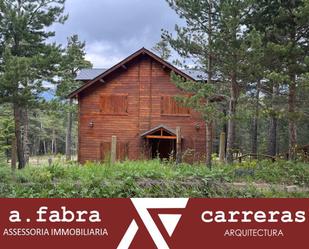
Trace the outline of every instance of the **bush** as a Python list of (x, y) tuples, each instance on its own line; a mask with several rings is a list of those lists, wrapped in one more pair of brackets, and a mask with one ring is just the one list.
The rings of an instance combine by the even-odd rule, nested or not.
[(0, 166), (0, 183), (5, 184), (3, 183), (8, 183), (11, 179), (11, 172), (9, 167)]

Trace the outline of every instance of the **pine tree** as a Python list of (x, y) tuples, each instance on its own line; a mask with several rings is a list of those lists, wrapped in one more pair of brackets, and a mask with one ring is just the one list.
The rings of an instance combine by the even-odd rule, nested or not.
[[(57, 96), (62, 100), (66, 99), (67, 95), (78, 88), (82, 83), (75, 81), (78, 71), (84, 68), (88, 68), (92, 66), (90, 62), (85, 59), (85, 42), (79, 41), (78, 35), (74, 35), (68, 38), (68, 42), (64, 52), (60, 68), (60, 77), (61, 81), (57, 88)], [(73, 113), (75, 109), (72, 99), (70, 99), (67, 106), (67, 121), (66, 144), (66, 159), (71, 161), (72, 141)]]
[(279, 114), (279, 110), (277, 101), (280, 96), (279, 86), (282, 82), (278, 81), (278, 77), (273, 77), (275, 70), (279, 68), (277, 64), (280, 64), (280, 59), (273, 55), (272, 51), (268, 48), (268, 43), (272, 41), (272, 38), (268, 30), (274, 17), (277, 15), (277, 11), (281, 4), (277, 1), (265, 2), (267, 1), (255, 1), (252, 7), (251, 13), (248, 17), (249, 28), (257, 30), (261, 34), (262, 40), (261, 49), (265, 50), (264, 51), (264, 56), (262, 62), (264, 66), (263, 82), (260, 89), (264, 96), (264, 109), (263, 111), (268, 119), (267, 154), (272, 156), (276, 156), (278, 145), (277, 147), (278, 120)]
[[(308, 66), (305, 62), (305, 58), (308, 56), (309, 28), (308, 30), (309, 16), (309, 1), (305, 0), (285, 1), (274, 1), (257, 1), (252, 15), (257, 28), (264, 32), (267, 50), (271, 63), (269, 74), (273, 81), (278, 83), (276, 88), (282, 87), (288, 89), (287, 96), (287, 117), (289, 124), (288, 130), (289, 132), (289, 156), (291, 160), (295, 158), (297, 143), (297, 123), (301, 114), (298, 103), (297, 89), (303, 86), (302, 75), (308, 71)], [(274, 93), (279, 90), (274, 89)]]
[(28, 109), (35, 105), (39, 98), (40, 94), (44, 91), (43, 82), (52, 79), (57, 67), (59, 59), (59, 48), (54, 44), (47, 44), (46, 40), (54, 35), (54, 33), (46, 29), (56, 22), (63, 23), (67, 17), (63, 15), (65, 0), (55, 0), (51, 1), (39, 0), (7, 0), (5, 1), (0, 1), (0, 11), (1, 15), (0, 22), (0, 34), (2, 57), (2, 73), (0, 82), (0, 98), (2, 102), (12, 103), (14, 108), (15, 133), (17, 153), (19, 164), (19, 168), (24, 168), (26, 164), (28, 147), (29, 143), (28, 138)]
[[(178, 54), (184, 58), (188, 58), (196, 62), (197, 68), (207, 73), (208, 77), (207, 84), (202, 84), (204, 90), (200, 89), (203, 94), (184, 102), (195, 109), (207, 109), (207, 114), (211, 108), (205, 107), (205, 101), (196, 105), (192, 103), (199, 103), (196, 100), (202, 97), (210, 97), (212, 92), (206, 92), (210, 89), (213, 82), (214, 67), (213, 40), (214, 33), (217, 32), (216, 24), (217, 14), (217, 5), (218, 1), (214, 0), (203, 0), (199, 1), (193, 0), (166, 0), (181, 18), (185, 19), (186, 23), (185, 27), (176, 26), (176, 30), (177, 36), (175, 37), (170, 33), (166, 31), (163, 33), (162, 38), (166, 41), (168, 41), (170, 45)], [(212, 124), (214, 120), (212, 117), (216, 115), (204, 115), (206, 122), (206, 164), (211, 168), (211, 159), (213, 143), (212, 138)], [(175, 83), (181, 88), (187, 90), (191, 89), (194, 93), (201, 87), (192, 82), (191, 81), (192, 86), (185, 84), (179, 79)]]
[(250, 63), (248, 64), (249, 57), (248, 59), (249, 52), (252, 46), (252, 37), (250, 37), (249, 32), (246, 32), (247, 27), (246, 18), (249, 12), (251, 4), (251, 1), (241, 0), (222, 0), (219, 5), (218, 18), (218, 32), (214, 42), (216, 54), (218, 62), (218, 69), (222, 78), (222, 82), (226, 82), (229, 92), (228, 121), (227, 148), (227, 157), (226, 159), (228, 163), (233, 163), (233, 153), (238, 149), (236, 143), (237, 113), (237, 109), (239, 97), (243, 95), (248, 83), (246, 72), (249, 70), (242, 65), (254, 66)]
[[(240, 80), (244, 81), (244, 97), (245, 103), (240, 103), (239, 109), (241, 110), (241, 114), (245, 113), (246, 110), (251, 112), (250, 118), (251, 120), (251, 131), (250, 129), (251, 137), (251, 148), (250, 152), (256, 157), (255, 155), (258, 154), (259, 120), (260, 122), (261, 104), (261, 94), (265, 77), (266, 70), (264, 62), (265, 56), (265, 51), (262, 45), (262, 35), (257, 31), (253, 28), (252, 30), (248, 29), (246, 40), (247, 44), (243, 46), (246, 54), (245, 59), (240, 67), (242, 76)], [(245, 24), (248, 24), (247, 20)]]
[(168, 45), (168, 42), (164, 40), (159, 41), (152, 49), (155, 53), (156, 53), (164, 60), (168, 60), (171, 56), (171, 50)]
[[(244, 91), (248, 83), (248, 77), (245, 72), (253, 73), (252, 67), (255, 67), (249, 62), (257, 51), (253, 50), (256, 42), (254, 39), (258, 39), (258, 34), (254, 35), (246, 30), (246, 24), (247, 17), (250, 12), (251, 1), (238, 0), (238, 1), (227, 0), (215, 1), (168, 1), (172, 8), (176, 10), (180, 17), (186, 19), (186, 26), (182, 27), (176, 26), (177, 37), (173, 38), (172, 34), (166, 32), (162, 35), (180, 55), (185, 58), (189, 58), (198, 65), (199, 68), (208, 73), (208, 84), (216, 84), (216, 93), (225, 97), (224, 99), (228, 100), (228, 118), (227, 153), (227, 162), (231, 163), (233, 160), (233, 154), (236, 149), (237, 104), (240, 96)], [(207, 148), (210, 153), (212, 147), (211, 142), (212, 132), (211, 128), (213, 120), (208, 118)], [(207, 165), (209, 162), (211, 155), (207, 153)], [(212, 80), (215, 76), (216, 81)]]
[(11, 109), (9, 105), (1, 105), (0, 108), (0, 162), (3, 156), (5, 156), (8, 162), (11, 156), (12, 142), (14, 135), (14, 124), (12, 116), (13, 116), (12, 113)]

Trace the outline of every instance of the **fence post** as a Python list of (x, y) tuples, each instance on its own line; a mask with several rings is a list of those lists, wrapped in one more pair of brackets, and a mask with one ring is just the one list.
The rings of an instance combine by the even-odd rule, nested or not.
[(225, 149), (226, 145), (225, 140), (226, 140), (226, 136), (225, 132), (222, 132), (220, 135), (219, 153), (219, 156), (220, 162), (224, 163), (225, 159), (225, 153), (226, 147)]
[(117, 144), (117, 138), (116, 136), (112, 136), (111, 149), (111, 163), (112, 165), (115, 164), (116, 160), (116, 156)]
[(177, 164), (181, 163), (181, 152), (182, 154), (181, 149), (181, 128), (177, 126), (176, 129), (176, 162)]

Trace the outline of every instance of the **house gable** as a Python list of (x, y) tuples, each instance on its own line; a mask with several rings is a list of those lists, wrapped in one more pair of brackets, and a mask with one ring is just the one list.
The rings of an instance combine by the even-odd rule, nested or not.
[[(107, 158), (110, 149), (112, 136), (117, 136), (117, 157), (120, 161), (126, 158), (134, 160), (155, 156), (157, 146), (175, 146), (175, 131), (178, 125), (181, 129), (183, 150), (191, 149), (196, 151), (195, 158), (201, 158), (204, 150), (205, 131), (204, 122), (196, 112), (178, 108), (175, 104), (173, 96), (186, 94), (173, 83), (170, 76), (172, 69), (146, 53), (139, 54), (122, 65), (106, 74), (100, 76), (78, 92), (74, 96), (78, 97), (79, 111), (79, 149), (78, 153), (80, 162), (93, 161), (101, 161)], [(158, 144), (158, 139), (163, 139), (162, 143)]]
[(165, 61), (153, 53), (148, 50), (144, 48), (142, 48), (122, 61), (111, 68), (107, 70), (106, 70), (97, 76), (93, 79), (89, 81), (78, 89), (71, 93), (68, 97), (69, 98), (74, 98), (89, 87), (93, 85), (98, 82), (103, 83), (105, 83), (105, 78), (109, 76), (109, 75), (119, 71), (119, 70), (122, 71), (127, 69), (128, 64), (135, 60), (139, 57), (143, 56), (147, 56), (154, 60), (158, 63), (165, 69), (172, 71), (188, 80), (190, 80), (194, 81), (194, 78), (193, 78), (188, 74), (178, 69), (169, 63)]

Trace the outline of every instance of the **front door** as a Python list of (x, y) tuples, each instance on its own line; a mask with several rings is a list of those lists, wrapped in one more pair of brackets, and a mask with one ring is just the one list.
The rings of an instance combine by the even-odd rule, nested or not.
[(149, 143), (151, 150), (151, 155), (152, 159), (158, 158), (163, 159), (175, 159), (176, 155), (176, 140), (172, 139), (149, 139)]

